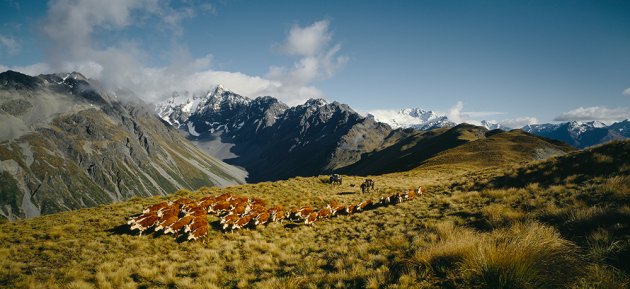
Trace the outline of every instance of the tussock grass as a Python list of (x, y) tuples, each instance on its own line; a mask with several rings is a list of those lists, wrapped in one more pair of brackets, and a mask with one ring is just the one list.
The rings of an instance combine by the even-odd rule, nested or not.
[[(447, 165), (371, 177), (377, 184), (374, 192), (361, 194), (358, 186), (366, 177), (344, 176), (344, 185), (332, 187), (324, 181), (326, 176), (293, 178), (288, 180), (221, 188), (201, 188), (195, 191), (182, 190), (165, 197), (135, 198), (125, 202), (13, 222), (0, 223), (0, 288), (627, 288), (630, 270), (630, 196), (627, 159), (614, 158), (601, 173), (594, 168), (573, 169), (573, 164), (607, 162), (611, 160), (588, 151), (583, 154), (571, 154), (568, 161), (561, 158), (520, 166), (480, 167), (463, 163), (452, 171)], [(281, 204), (287, 207), (309, 205), (321, 207), (333, 200), (346, 204), (421, 186), (428, 192), (415, 200), (347, 216), (339, 216), (311, 226), (286, 223), (272, 223), (265, 227), (226, 233), (214, 229), (200, 242), (179, 242), (170, 236), (155, 234), (133, 235), (123, 228), (126, 218), (148, 205), (185, 196), (196, 197), (229, 193), (266, 199), (269, 204)], [(610, 148), (594, 148), (603, 156), (616, 156)], [(210, 216), (211, 223), (219, 220)]]

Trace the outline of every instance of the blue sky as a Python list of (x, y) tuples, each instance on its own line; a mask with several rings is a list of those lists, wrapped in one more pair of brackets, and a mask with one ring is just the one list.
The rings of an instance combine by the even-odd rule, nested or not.
[(613, 121), (630, 117), (630, 1), (257, 1), (234, 1), (76, 0), (32, 1), (0, 0), (0, 69), (15, 69), (32, 74), (47, 72), (77, 70), (115, 87), (130, 86), (150, 101), (162, 100), (173, 90), (202, 90), (219, 83), (246, 96), (273, 95), (291, 104), (298, 104), (310, 97), (321, 97), (346, 103), (362, 111), (416, 107), (440, 111), (462, 121), (491, 119), (515, 126), (529, 123), (559, 120), (594, 120)]

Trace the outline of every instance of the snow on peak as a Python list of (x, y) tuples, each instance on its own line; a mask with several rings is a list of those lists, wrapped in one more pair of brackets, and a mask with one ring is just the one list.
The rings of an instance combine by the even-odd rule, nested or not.
[(325, 105), (329, 103), (324, 99), (320, 98), (312, 98), (308, 100), (307, 100), (304, 105), (307, 106), (313, 106), (320, 107)]
[(420, 108), (404, 108), (406, 109), (394, 110), (376, 110), (368, 112), (368, 116), (372, 116), (376, 121), (388, 124), (394, 128), (414, 128), (423, 130), (435, 128), (456, 125), (444, 115), (439, 114), (432, 111), (428, 111)]

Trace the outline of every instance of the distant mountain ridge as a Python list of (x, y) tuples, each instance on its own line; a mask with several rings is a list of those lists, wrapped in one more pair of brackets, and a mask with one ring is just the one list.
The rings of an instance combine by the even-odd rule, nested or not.
[[(255, 182), (282, 179), (298, 176), (309, 176), (334, 172), (358, 174), (391, 172), (414, 168), (437, 153), (459, 146), (469, 141), (489, 137), (497, 132), (488, 130), (503, 128), (486, 123), (490, 128), (464, 124), (456, 125), (443, 115), (421, 109), (409, 109), (397, 111), (383, 111), (363, 117), (347, 105), (336, 102), (330, 103), (322, 99), (312, 99), (301, 105), (290, 107), (275, 98), (268, 96), (251, 99), (237, 94), (221, 86), (217, 86), (206, 93), (181, 95), (177, 94), (156, 106), (156, 110), (163, 119), (180, 129), (188, 138), (211, 154), (231, 164), (245, 168), (249, 174), (248, 181)], [(557, 145), (544, 140), (540, 141), (529, 135), (531, 142), (538, 143), (543, 151), (562, 153), (565, 149), (549, 148)], [(391, 125), (377, 121), (384, 119), (395, 123)], [(522, 157), (531, 160), (536, 159), (532, 148), (531, 158)]]
[[(532, 134), (545, 137), (552, 139), (559, 140), (578, 148), (583, 148), (608, 142), (612, 140), (620, 140), (630, 138), (630, 122), (626, 120), (607, 125), (598, 121), (574, 121), (555, 124), (540, 124), (528, 125), (521, 127), (511, 128), (492, 121), (482, 120), (480, 126), (490, 130), (499, 129), (506, 131), (513, 129), (521, 129)], [(447, 116), (432, 111), (419, 108), (407, 108), (399, 110), (377, 110), (367, 113), (376, 120), (388, 124), (394, 128), (411, 128), (423, 131), (444, 127), (452, 127), (457, 124), (449, 120)]]
[(0, 73), (0, 192), (0, 217), (12, 220), (99, 205), (141, 196), (165, 195), (183, 188), (196, 189), (201, 186), (223, 186), (244, 183), (245, 172), (208, 156), (180, 135), (177, 131), (157, 117), (150, 107), (129, 95), (124, 95), (126, 101), (121, 101), (118, 95), (100, 89), (97, 81), (88, 79), (78, 73), (51, 74), (34, 77), (11, 71)]
[(537, 135), (562, 141), (578, 148), (584, 148), (616, 140), (621, 140), (630, 138), (630, 121), (625, 120), (608, 125), (598, 121), (582, 122), (574, 121), (556, 124), (549, 124), (527, 125), (521, 129), (525, 131)]

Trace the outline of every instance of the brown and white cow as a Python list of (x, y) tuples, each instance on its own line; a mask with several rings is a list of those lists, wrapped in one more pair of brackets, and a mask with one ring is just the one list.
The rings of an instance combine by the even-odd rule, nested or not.
[(314, 211), (311, 212), (311, 213), (304, 218), (305, 222), (305, 224), (312, 224), (318, 220), (318, 212)]
[(182, 229), (192, 221), (194, 217), (191, 215), (185, 215), (176, 222), (171, 225), (172, 226), (167, 227), (164, 231), (165, 234), (172, 233), (178, 234)]

